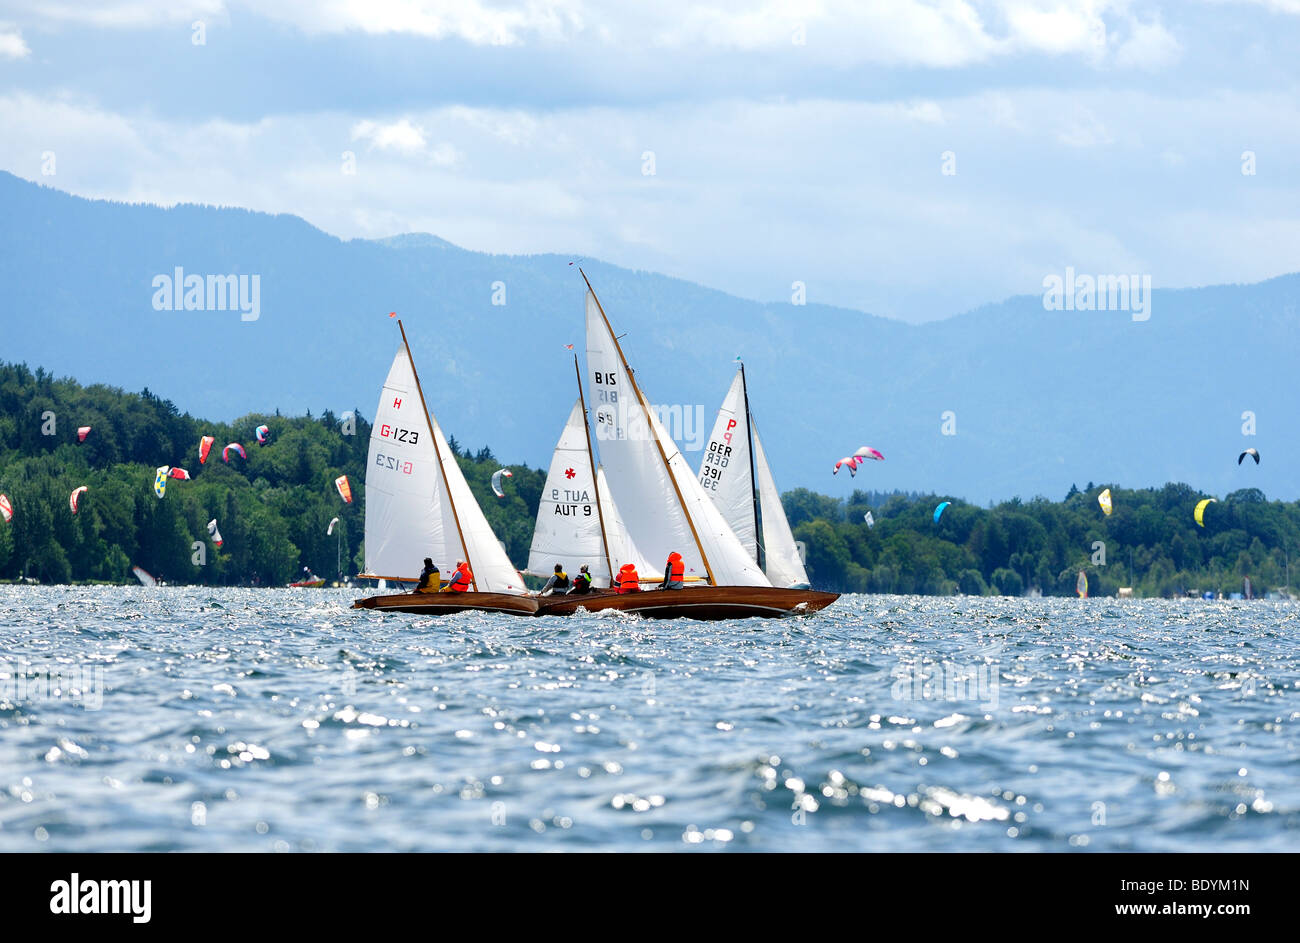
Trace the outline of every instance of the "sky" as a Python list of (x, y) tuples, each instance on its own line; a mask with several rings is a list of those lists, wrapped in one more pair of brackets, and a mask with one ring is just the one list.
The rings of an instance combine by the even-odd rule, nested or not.
[(1062, 272), (1148, 274), (1156, 288), (1257, 281), (1300, 268), (1300, 0), (855, 0), (737, 3), (673, 0), (641, 5), (564, 0), (505, 5), (474, 0), (46, 0), (30, 3), (0, 0), (0, 169), (79, 195), (166, 204), (193, 202), (296, 214), (342, 239), (427, 231), (472, 250), (512, 254), (558, 252), (678, 276), (759, 301), (789, 301), (799, 282), (807, 299), (915, 322), (948, 317), (1013, 294), (1042, 293), (1045, 276)]

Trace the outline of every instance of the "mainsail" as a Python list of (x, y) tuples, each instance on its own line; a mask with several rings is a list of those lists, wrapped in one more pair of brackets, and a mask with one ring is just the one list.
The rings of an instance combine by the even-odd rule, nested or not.
[(722, 404), (700, 468), (699, 481), (750, 556), (761, 566), (773, 586), (807, 588), (808, 578), (781, 503), (780, 497), (748, 407), (744, 370), (741, 365)]
[(415, 581), (427, 556), (445, 573), (450, 572), (458, 560), (468, 560), (474, 575), (474, 589), (481, 592), (524, 593), (524, 582), (509, 560), (478, 505), (438, 425), (427, 411), (403, 332), (403, 344), (395, 356), (380, 397), (371, 434), (366, 481), (365, 578)]
[(592, 382), (597, 445), (629, 533), (643, 553), (655, 561), (665, 561), (670, 552), (681, 553), (687, 577), (707, 578), (715, 585), (771, 586), (710, 499), (635, 382), (595, 295), (589, 289), (586, 298), (587, 355)]
[(574, 404), (556, 447), (541, 497), (527, 569), (532, 575), (549, 576), (558, 562), (572, 575), (577, 573), (582, 565), (587, 565), (596, 587), (609, 586), (610, 576), (595, 475), (591, 464), (584, 407), (580, 398)]

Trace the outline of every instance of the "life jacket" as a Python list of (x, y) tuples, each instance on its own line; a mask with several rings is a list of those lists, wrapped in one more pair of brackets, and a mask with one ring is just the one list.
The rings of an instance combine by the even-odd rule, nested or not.
[(448, 589), (453, 592), (465, 592), (469, 590), (473, 579), (471, 570), (467, 563), (462, 563), (457, 569), (454, 574)]
[(684, 582), (685, 568), (683, 559), (680, 554), (676, 552), (671, 552), (667, 559), (670, 571), (670, 581), (675, 582)]
[(585, 593), (589, 591), (592, 581), (589, 574), (581, 572), (573, 578), (573, 588), (572, 592), (579, 594)]
[(555, 581), (553, 585), (553, 589), (566, 589), (569, 585), (569, 579), (566, 571), (561, 571), (553, 576)]
[(617, 592), (620, 594), (640, 591), (639, 577), (634, 564), (626, 564), (619, 570)]

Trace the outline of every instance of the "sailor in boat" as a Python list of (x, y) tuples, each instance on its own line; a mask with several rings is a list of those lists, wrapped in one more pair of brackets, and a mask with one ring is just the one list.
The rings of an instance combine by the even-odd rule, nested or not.
[(423, 568), (420, 574), (419, 580), (413, 592), (420, 593), (438, 593), (441, 588), (440, 571), (430, 558), (425, 558)]
[(557, 563), (554, 567), (554, 573), (540, 591), (539, 595), (561, 594), (565, 594), (570, 586), (570, 580), (562, 565)]
[(619, 571), (616, 592), (620, 594), (640, 591), (639, 576), (634, 564), (629, 563), (622, 566)]
[(466, 592), (470, 590), (473, 579), (473, 575), (467, 562), (458, 560), (456, 569), (449, 584), (443, 591), (448, 592)]
[(578, 595), (587, 594), (591, 591), (592, 585), (592, 579), (589, 573), (589, 566), (584, 564), (580, 567), (580, 572), (573, 579), (572, 586), (567, 593), (571, 595)]
[(685, 571), (683, 559), (679, 553), (674, 551), (668, 556), (664, 579), (657, 588), (671, 590), (679, 590), (684, 589), (684, 581)]

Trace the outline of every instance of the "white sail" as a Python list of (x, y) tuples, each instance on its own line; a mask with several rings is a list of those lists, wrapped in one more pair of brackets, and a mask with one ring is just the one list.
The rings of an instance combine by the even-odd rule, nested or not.
[(765, 572), (773, 586), (788, 588), (806, 588), (811, 584), (795, 541), (764, 451), (751, 416), (754, 462), (760, 506), (764, 555), (763, 559)]
[(551, 576), (555, 564), (561, 564), (572, 578), (585, 563), (596, 586), (607, 587), (610, 581), (595, 480), (591, 464), (583, 406), (580, 398), (575, 402), (556, 447), (542, 493), (528, 562), (527, 571), (537, 576)]
[[(365, 577), (412, 582), (418, 578), (424, 557), (430, 557), (443, 573), (450, 573), (458, 560), (469, 559), (479, 591), (523, 593), (523, 584), (493, 534), (438, 429), (431, 429), (420, 397), (411, 360), (404, 345), (397, 352), (382, 391), (372, 428), (366, 477)], [(441, 448), (445, 463), (440, 470), (436, 448)], [(461, 517), (459, 528), (452, 501)]]
[(764, 572), (774, 586), (806, 588), (809, 580), (798, 551), (752, 417), (748, 412), (744, 376), (742, 367), (736, 374), (721, 407), (701, 463), (698, 480), (749, 555), (763, 566)]
[(616, 573), (625, 563), (633, 563), (642, 579), (659, 578), (661, 570), (644, 556), (631, 538), (616, 502), (603, 466), (598, 466), (597, 475), (601, 512), (604, 521), (610, 559)]
[(751, 558), (758, 560), (757, 523), (755, 516), (755, 486), (753, 478), (743, 375), (739, 369), (722, 404), (700, 466), (699, 480), (702, 487), (713, 501)]
[(479, 592), (522, 594), (527, 591), (522, 577), (509, 559), (503, 544), (496, 536), (471, 490), (435, 418), (431, 417), (435, 436), (442, 458), (443, 478), (458, 517), (460, 533), (463, 537), (466, 555), (460, 558), (470, 563), (474, 579), (473, 588)]
[(614, 487), (630, 536), (651, 560), (664, 560), (674, 550), (682, 555), (687, 577), (707, 578), (710, 568), (716, 585), (771, 585), (708, 497), (675, 444), (645, 399), (639, 401), (610, 331), (591, 292), (587, 296), (587, 352), (593, 385), (598, 449)]

